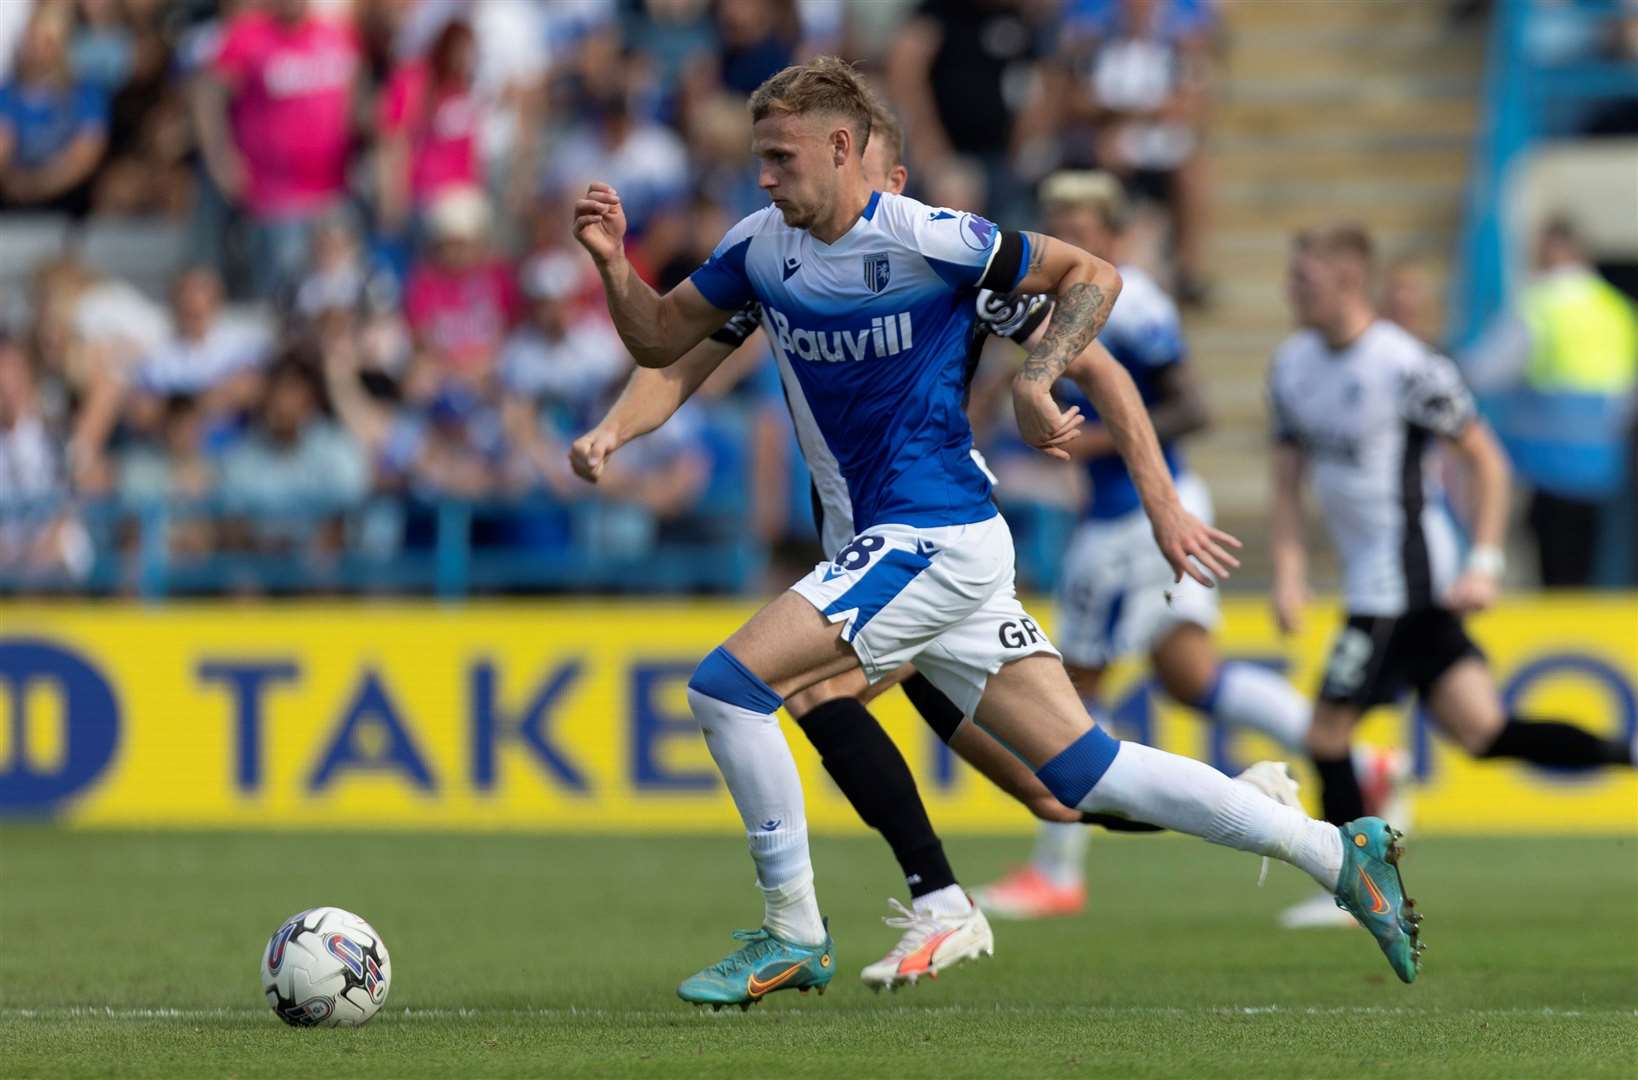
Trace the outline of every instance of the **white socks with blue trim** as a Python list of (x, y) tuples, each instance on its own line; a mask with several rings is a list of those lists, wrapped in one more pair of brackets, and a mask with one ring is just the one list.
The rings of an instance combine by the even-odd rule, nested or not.
[(1228, 661), (1221, 664), (1216, 682), (1201, 705), (1201, 711), (1226, 726), (1260, 732), (1269, 736), (1285, 748), (1306, 754), (1306, 741), (1312, 718), (1312, 704), (1280, 674), (1258, 664), (1238, 661)]
[(1343, 856), (1341, 837), (1336, 827), (1276, 802), (1248, 784), (1237, 782), (1207, 764), (1134, 742), (1121, 742), (1116, 755), (1077, 806), (1084, 812), (1118, 813), (1136, 820), (1201, 837), (1213, 843), (1280, 859), (1304, 870), (1330, 892), (1336, 889)]
[(1037, 770), (1037, 776), (1062, 804), (1086, 812), (1115, 814), (1206, 839), (1211, 842), (1281, 859), (1306, 871), (1327, 889), (1334, 891), (1344, 855), (1337, 827), (1314, 820), (1201, 762), (1133, 742), (1119, 742), (1095, 726)]
[(1032, 868), (1054, 886), (1060, 888), (1071, 888), (1081, 885), (1084, 879), (1085, 854), (1090, 842), (1091, 830), (1088, 826), (1076, 823), (1041, 821), (1038, 826), (1035, 844), (1030, 863)]
[(689, 684), (688, 699), (714, 760), (742, 817), (765, 902), (765, 927), (781, 938), (794, 943), (812, 945), (825, 941), (825, 931), (814, 892), (801, 783), (790, 749), (774, 714), (782, 699), (720, 647), (701, 662)]

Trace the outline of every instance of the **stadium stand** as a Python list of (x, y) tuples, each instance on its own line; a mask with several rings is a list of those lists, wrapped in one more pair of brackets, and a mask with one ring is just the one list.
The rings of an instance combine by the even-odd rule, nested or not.
[[(662, 286), (683, 278), (733, 220), (762, 202), (744, 148), (743, 89), (791, 57), (840, 48), (895, 95), (909, 125), (912, 189), (1029, 222), (1035, 182), (1058, 165), (1113, 167), (1149, 200), (1142, 260), (1187, 301), (1186, 329), (1216, 420), (1189, 455), (1215, 492), (1220, 522), (1247, 540), (1246, 582), (1265, 580), (1265, 363), (1289, 324), (1282, 275), (1295, 227), (1346, 218), (1369, 228), (1428, 332), (1449, 348), (1471, 346), (1525, 278), (1528, 238), (1550, 213), (1569, 210), (1605, 276), (1634, 292), (1638, 218), (1630, 205), (1638, 20), (1612, 0), (1275, 4), (1169, 0), (1070, 0), (996, 5), (977, 16), (958, 2), (649, 4), (608, 0), (475, 6), (436, 0), (287, 0), (221, 9), (208, 3), (110, 5), (20, 0), (7, 11), (16, 52), (38, 24), (42, 72), (68, 19), (68, 82), (107, 96), (109, 143), (83, 219), (15, 207), (0, 212), (0, 321), (28, 364), (26, 412), (39, 417), (29, 490), (0, 479), (0, 519), (55, 513), (77, 523), (76, 559), (49, 569), (0, 558), (0, 589), (162, 593), (313, 589), (458, 593), (470, 589), (758, 591), (810, 557), (806, 482), (758, 339), (705, 389), (671, 445), (655, 439), (644, 462), (678, 469), (670, 498), (642, 484), (594, 493), (567, 476), (562, 449), (617, 384), (624, 356), (601, 357), (592, 382), (563, 377), (565, 344), (609, 339), (596, 278), (567, 234), (566, 193), (590, 175), (624, 178), (634, 216), (633, 261)], [(270, 372), (286, 361), (314, 369), (319, 408), (368, 460), (366, 491), (324, 534), (322, 573), (302, 545), (249, 550), (221, 526), (230, 506), (253, 519), (288, 513), (267, 500), (246, 510), (223, 463), (256, 430), (254, 405)], [(309, 28), (302, 63), (357, 65), (343, 178), (332, 168), (338, 140), (335, 79), (309, 105), (326, 119), (321, 198), (239, 174), (267, 156), (234, 104), (262, 67), (265, 18)], [(172, 369), (215, 351), (172, 343), (168, 305), (184, 272), (203, 265), (225, 282), (231, 324), (265, 326), (268, 343), (228, 387), (141, 387), (138, 379), (168, 347)], [(428, 277), (439, 198), (471, 192), (462, 230), (488, 223), (483, 279), (513, 298), (492, 306), (492, 327), (444, 326), (474, 346), (455, 357), (428, 327)], [(1007, 474), (1024, 583), (1046, 587), (1075, 508), (1028, 466)], [(120, 480), (119, 464), (131, 457), (170, 477), (178, 453), (190, 493)], [(960, 103), (1006, 112), (1011, 142), (987, 141), (963, 124)], [(1626, 581), (1632, 522), (1612, 509), (1616, 554), (1597, 579)], [(998, 460), (1008, 462), (1007, 420), (979, 425)], [(548, 266), (555, 314), (538, 312)], [(472, 272), (445, 273), (448, 301)], [(1449, 280), (1449, 332), (1435, 325)], [(1601, 182), (1611, 198), (1567, 198)], [(177, 535), (172, 518), (214, 524)], [(951, 70), (970, 67), (984, 78), (964, 86)], [(982, 38), (1000, 51), (961, 59)], [(1142, 119), (1159, 102), (1166, 124)]]

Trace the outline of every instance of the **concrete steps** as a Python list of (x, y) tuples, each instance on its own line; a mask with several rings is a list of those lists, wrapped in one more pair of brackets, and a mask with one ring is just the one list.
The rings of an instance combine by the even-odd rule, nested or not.
[(1210, 136), (1213, 203), (1208, 251), (1214, 279), (1212, 308), (1186, 318), (1195, 365), (1210, 394), (1216, 426), (1190, 445), (1190, 460), (1212, 485), (1220, 521), (1248, 542), (1247, 583), (1266, 581), (1266, 517), (1269, 449), (1264, 384), (1271, 350), (1292, 328), (1285, 298), (1285, 269), (1291, 234), (1300, 228), (1344, 219), (1370, 228), (1384, 257), (1413, 251), (1443, 270), (1459, 229), (1471, 146), (1481, 115), (1479, 92), (1484, 58), (1482, 30), (1451, 30), (1446, 0), (1241, 0), (1225, 7), (1226, 39)]

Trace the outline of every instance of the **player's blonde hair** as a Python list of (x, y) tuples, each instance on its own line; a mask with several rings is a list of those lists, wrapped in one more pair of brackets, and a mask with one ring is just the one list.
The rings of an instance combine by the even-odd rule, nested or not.
[(1127, 213), (1127, 201), (1121, 181), (1111, 173), (1100, 170), (1059, 170), (1048, 177), (1041, 184), (1039, 195), (1044, 207), (1090, 208), (1097, 213), (1107, 228), (1117, 230), (1125, 224)]
[(872, 128), (873, 97), (857, 71), (847, 62), (835, 56), (819, 56), (803, 64), (787, 67), (769, 78), (751, 95), (748, 103), (753, 123), (772, 115), (804, 115), (814, 113), (834, 113), (847, 120), (857, 142), (857, 149), (861, 156), (869, 140)]
[(904, 156), (904, 134), (903, 129), (897, 118), (883, 102), (872, 96), (872, 106), (870, 138), (881, 140), (886, 151), (889, 169), (903, 164)]
[(1374, 270), (1375, 258), (1375, 247), (1369, 231), (1362, 225), (1352, 222), (1339, 222), (1299, 231), (1294, 238), (1294, 245), (1298, 251), (1312, 251), (1327, 257), (1341, 256), (1355, 260), (1369, 273)]

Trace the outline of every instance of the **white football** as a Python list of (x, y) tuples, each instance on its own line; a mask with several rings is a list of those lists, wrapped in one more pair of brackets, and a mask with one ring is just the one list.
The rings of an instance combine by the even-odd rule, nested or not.
[(280, 1018), (292, 1026), (360, 1026), (373, 1017), (386, 999), (392, 977), (387, 947), (372, 926), (359, 916), (335, 907), (318, 907), (290, 916), (271, 937), (261, 959), (261, 981), (269, 1004)]

